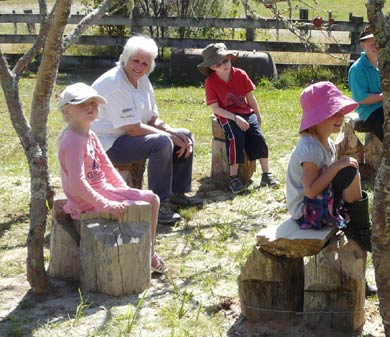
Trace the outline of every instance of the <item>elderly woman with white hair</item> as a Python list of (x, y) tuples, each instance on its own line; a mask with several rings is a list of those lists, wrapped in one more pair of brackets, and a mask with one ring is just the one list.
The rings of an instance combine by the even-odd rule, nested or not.
[(97, 134), (108, 156), (114, 164), (123, 164), (147, 158), (149, 159), (148, 168), (148, 187), (160, 197), (162, 207), (160, 208), (159, 223), (170, 225), (180, 219), (180, 215), (174, 212), (168, 207), (171, 203), (183, 206), (193, 206), (201, 204), (200, 200), (190, 198), (184, 194), (191, 191), (193, 152), (194, 142), (191, 132), (186, 129), (173, 128), (160, 119), (152, 85), (149, 80), (148, 75), (155, 69), (155, 59), (158, 53), (158, 48), (154, 40), (142, 35), (131, 37), (127, 42), (116, 66), (99, 77), (91, 86), (107, 99), (107, 104), (101, 107), (98, 119), (93, 123), (92, 128)]

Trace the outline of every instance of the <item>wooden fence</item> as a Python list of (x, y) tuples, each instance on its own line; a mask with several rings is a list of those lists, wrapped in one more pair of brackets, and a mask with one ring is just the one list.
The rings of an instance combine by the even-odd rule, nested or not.
[[(166, 32), (164, 37), (154, 37), (160, 47), (181, 48), (203, 48), (208, 44), (219, 40), (214, 39), (198, 38), (180, 38), (176, 32), (181, 28), (207, 28), (211, 29), (220, 28), (234, 30), (245, 30), (245, 34), (234, 34), (242, 38), (224, 39), (230, 49), (251, 51), (284, 52), (308, 52), (308, 46), (296, 39), (292, 42), (268, 39), (262, 41), (259, 32), (273, 30), (279, 32), (289, 30), (288, 23), (274, 19), (260, 18), (234, 19), (230, 18), (191, 18), (169, 17), (161, 18), (116, 16), (105, 16), (96, 22), (95, 25), (106, 25), (127, 26), (134, 32), (142, 31), (151, 27), (163, 27)], [(294, 20), (295, 27), (300, 27), (299, 30), (311, 36), (322, 34), (328, 37), (327, 41), (317, 44), (328, 53), (350, 54), (352, 60), (360, 54), (359, 39), (359, 34), (364, 24), (362, 17), (351, 16), (349, 21), (335, 21), (331, 18), (325, 19), (322, 26), (316, 28), (312, 20), (304, 19)], [(36, 37), (35, 25), (40, 23), (40, 14), (27, 13), (0, 14), (0, 24), (14, 24), (14, 34), (0, 34), (0, 44), (32, 44)], [(77, 44), (82, 45), (105, 46), (123, 46), (127, 37), (92, 35), (86, 35), (81, 37)], [(77, 14), (69, 17), (69, 24), (77, 24), (85, 16)], [(20, 24), (27, 25), (28, 32), (24, 34), (18, 34), (18, 28)], [(339, 43), (337, 36), (341, 32), (348, 36)]]

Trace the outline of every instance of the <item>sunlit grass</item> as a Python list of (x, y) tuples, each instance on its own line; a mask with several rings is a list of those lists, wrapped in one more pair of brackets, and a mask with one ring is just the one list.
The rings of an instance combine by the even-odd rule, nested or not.
[[(232, 318), (217, 309), (226, 298), (238, 299), (237, 278), (243, 265), (253, 248), (255, 235), (261, 228), (278, 222), (287, 216), (284, 193), (285, 173), (289, 155), (298, 138), (298, 129), (301, 115), (299, 97), (303, 87), (295, 87), (287, 89), (276, 89), (270, 84), (263, 84), (254, 91), (260, 105), (263, 122), (262, 127), (270, 149), (270, 161), (272, 170), (283, 185), (278, 189), (257, 189), (260, 170), (254, 176), (254, 183), (247, 194), (232, 197), (222, 191), (211, 201), (206, 199), (205, 206), (201, 209), (192, 208), (181, 212), (184, 220), (174, 228), (159, 228), (156, 249), (170, 268), (168, 274), (157, 282), (157, 287), (145, 299), (137, 319), (132, 322), (132, 336), (223, 336), (232, 324)], [(25, 252), (14, 259), (8, 257), (18, 249), (25, 250), (25, 243), (28, 232), (29, 175), (22, 148), (9, 120), (9, 116), (2, 93), (0, 91), (0, 127), (4, 132), (0, 133), (2, 184), (0, 192), (0, 277), (11, 277), (25, 272)], [(155, 87), (156, 97), (162, 119), (172, 125), (188, 128), (193, 132), (196, 141), (193, 184), (196, 192), (200, 180), (210, 176), (211, 153), (211, 109), (205, 105), (204, 88), (195, 86), (178, 86), (164, 85), (159, 82)], [(64, 87), (76, 81), (92, 82), (99, 74), (59, 74), (52, 98), (48, 125), (49, 161), (50, 171), (57, 190), (60, 189), (56, 139), (64, 124), (62, 117), (56, 108), (59, 94)], [(90, 336), (121, 336), (125, 326), (131, 317), (127, 312), (136, 308), (136, 303), (109, 309), (111, 317), (103, 329), (94, 331)], [(46, 336), (58, 335), (62, 328), (71, 329), (73, 322), (71, 318), (80, 303), (76, 303), (67, 321), (48, 323), (34, 328), (34, 335)], [(21, 79), (21, 99), (28, 118), (35, 81), (33, 77)], [(77, 321), (77, 329), (82, 327), (93, 314), (89, 314)], [(49, 259), (46, 239), (45, 262)], [(214, 192), (206, 189), (205, 194)], [(49, 238), (49, 224), (46, 238)], [(17, 324), (10, 328), (17, 330)]]

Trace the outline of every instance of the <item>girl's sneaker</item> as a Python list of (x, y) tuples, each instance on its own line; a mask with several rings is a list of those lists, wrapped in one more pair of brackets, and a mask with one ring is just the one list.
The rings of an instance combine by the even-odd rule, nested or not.
[(168, 269), (165, 264), (161, 257), (155, 253), (152, 255), (151, 262), (151, 268), (152, 272), (154, 272), (162, 274), (168, 271)]

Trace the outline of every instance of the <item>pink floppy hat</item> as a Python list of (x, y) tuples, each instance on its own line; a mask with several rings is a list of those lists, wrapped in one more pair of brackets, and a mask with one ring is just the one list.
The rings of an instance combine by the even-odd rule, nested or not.
[(344, 115), (355, 109), (358, 105), (358, 103), (341, 93), (337, 87), (332, 83), (328, 81), (323, 81), (311, 85), (303, 90), (300, 100), (303, 114), (299, 131), (300, 132), (304, 131), (311, 127), (317, 125), (323, 121), (341, 111)]

